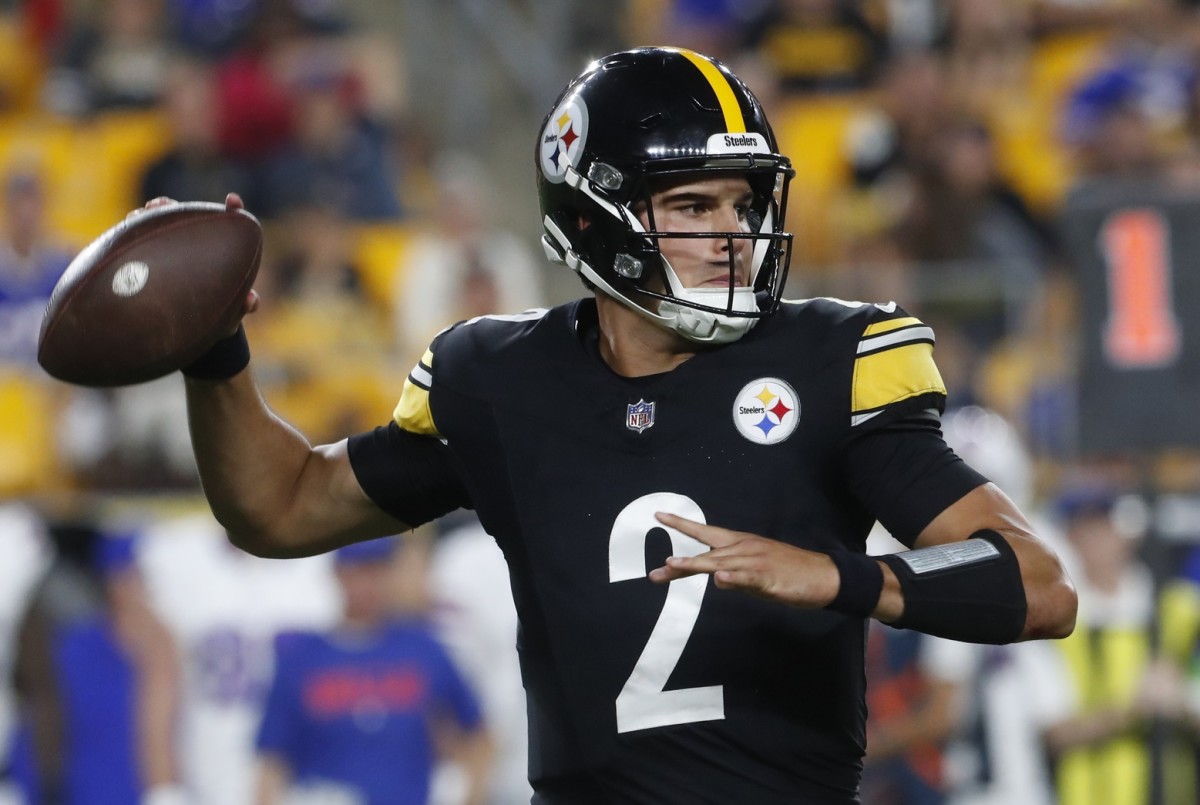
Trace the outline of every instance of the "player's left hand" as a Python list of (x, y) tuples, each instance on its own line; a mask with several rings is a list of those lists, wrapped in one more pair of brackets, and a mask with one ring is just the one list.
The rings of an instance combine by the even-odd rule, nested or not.
[(701, 573), (711, 574), (718, 588), (740, 590), (764, 598), (802, 608), (822, 608), (834, 600), (840, 583), (838, 570), (828, 555), (803, 549), (747, 532), (735, 531), (690, 520), (660, 511), (655, 515), (662, 524), (689, 535), (712, 549), (692, 557), (670, 556), (665, 565), (650, 572), (649, 577), (653, 582), (662, 583)]

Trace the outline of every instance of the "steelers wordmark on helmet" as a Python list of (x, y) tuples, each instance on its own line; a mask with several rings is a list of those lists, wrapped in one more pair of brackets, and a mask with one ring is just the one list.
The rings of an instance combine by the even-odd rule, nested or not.
[(733, 421), (739, 432), (747, 439), (757, 444), (777, 444), (786, 440), (796, 429), (800, 416), (800, 402), (794, 389), (786, 382), (778, 378), (767, 377), (754, 380), (747, 384), (736, 396), (733, 408)]

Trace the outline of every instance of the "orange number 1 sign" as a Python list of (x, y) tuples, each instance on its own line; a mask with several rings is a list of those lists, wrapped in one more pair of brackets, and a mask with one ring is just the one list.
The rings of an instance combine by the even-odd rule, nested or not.
[(1169, 252), (1169, 227), (1163, 215), (1154, 209), (1135, 209), (1116, 212), (1104, 222), (1099, 237), (1108, 271), (1109, 316), (1104, 329), (1104, 352), (1110, 362), (1120, 368), (1141, 369), (1163, 367), (1176, 361), (1180, 350), (1180, 328), (1172, 306), (1172, 269)]

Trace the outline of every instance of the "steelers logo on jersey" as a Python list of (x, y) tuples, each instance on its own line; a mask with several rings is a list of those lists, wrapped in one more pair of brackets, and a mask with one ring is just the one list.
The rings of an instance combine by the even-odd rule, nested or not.
[(578, 165), (583, 152), (588, 130), (588, 112), (584, 101), (578, 97), (569, 97), (550, 116), (543, 131), (540, 146), (540, 168), (547, 181), (558, 183), (563, 181), (568, 167)]
[(800, 403), (794, 389), (782, 379), (768, 377), (754, 380), (743, 387), (736, 397), (733, 408), (733, 421), (739, 432), (747, 439), (758, 444), (777, 444), (787, 439), (796, 429), (800, 416)]

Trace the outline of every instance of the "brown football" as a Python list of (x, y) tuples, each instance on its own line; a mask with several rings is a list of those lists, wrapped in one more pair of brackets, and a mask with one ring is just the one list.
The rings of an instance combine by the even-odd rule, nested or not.
[(185, 202), (138, 212), (99, 236), (74, 259), (54, 288), (42, 320), (37, 360), (50, 375), (72, 384), (97, 387), (130, 385), (158, 378), (190, 364), (236, 324), (259, 267), (263, 238), (260, 223), (250, 213), (207, 202)]

